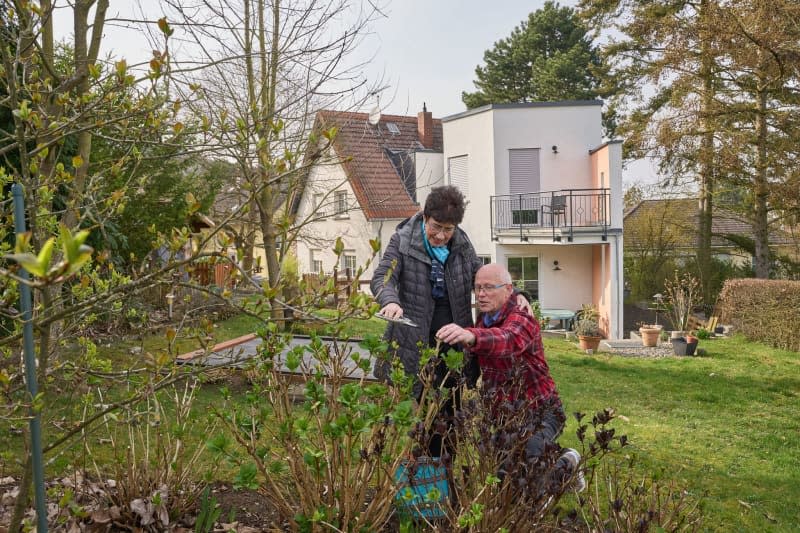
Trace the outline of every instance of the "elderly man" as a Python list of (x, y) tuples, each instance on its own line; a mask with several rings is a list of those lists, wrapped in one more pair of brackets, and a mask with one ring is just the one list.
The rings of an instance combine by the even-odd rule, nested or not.
[[(460, 344), (478, 359), (485, 388), (493, 393), (497, 401), (513, 400), (524, 396), (534, 408), (546, 401), (555, 408), (546, 410), (540, 429), (526, 442), (526, 454), (529, 459), (541, 457), (548, 443), (554, 443), (564, 427), (565, 417), (557, 391), (544, 355), (539, 324), (530, 314), (518, 306), (509, 272), (498, 263), (482, 266), (476, 274), (474, 288), (480, 312), (473, 328), (465, 328), (453, 323), (445, 325), (438, 330), (437, 337), (451, 345)], [(580, 458), (579, 452), (567, 448), (559, 460), (560, 466), (571, 473), (576, 471)], [(576, 490), (583, 490), (585, 482), (579, 471), (573, 485)]]

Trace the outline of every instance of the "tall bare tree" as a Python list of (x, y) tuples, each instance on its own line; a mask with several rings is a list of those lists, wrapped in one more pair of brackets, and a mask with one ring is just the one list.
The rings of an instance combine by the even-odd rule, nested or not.
[(194, 101), (191, 107), (204, 121), (204, 141), (208, 149), (236, 164), (241, 178), (240, 186), (249, 198), (239, 205), (243, 225), (257, 221), (266, 260), (266, 274), (271, 289), (279, 286), (282, 258), (298, 229), (287, 210), (287, 202), (302, 186), (305, 168), (324, 141), (336, 132), (313, 132), (314, 117), (319, 109), (356, 107), (370, 92), (361, 74), (361, 66), (350, 58), (367, 31), (369, 24), (380, 13), (372, 3), (353, 0), (198, 0), (194, 2), (166, 0), (171, 14), (194, 45), (185, 49), (185, 57), (175, 57), (173, 70), (190, 88), (202, 87), (202, 98)]
[(700, 212), (697, 242), (697, 259), (705, 298), (709, 296), (711, 289), (711, 223), (717, 171), (715, 167), (715, 136), (719, 128), (718, 123), (717, 91), (719, 87), (719, 51), (714, 42), (717, 0), (653, 0), (582, 0), (579, 4), (582, 15), (592, 22), (597, 31), (614, 30), (603, 49), (613, 67), (612, 73), (623, 88), (617, 102), (620, 113), (625, 116), (618, 131), (626, 139), (628, 154), (633, 157), (650, 157), (660, 162), (661, 172), (667, 175), (697, 183)]
[(797, 2), (781, 0), (751, 0), (727, 5), (720, 13), (716, 36), (726, 53), (722, 73), (725, 89), (721, 103), (727, 111), (721, 115), (724, 126), (720, 132), (719, 153), (720, 176), (738, 202), (731, 207), (753, 226), (754, 270), (757, 278), (770, 278), (773, 253), (770, 249), (770, 235), (780, 228), (798, 208), (797, 195), (800, 185), (797, 162), (800, 151), (796, 141), (800, 133), (800, 43), (800, 6)]
[(769, 278), (772, 263), (769, 242), (770, 228), (777, 228), (796, 211), (798, 102), (798, 4), (793, 1), (748, 0), (734, 3), (715, 0), (684, 1), (582, 0), (582, 14), (604, 30), (610, 27), (621, 31), (623, 39), (610, 38), (605, 50), (613, 59), (617, 76), (626, 84), (621, 108), (628, 110), (621, 131), (627, 138), (632, 155), (658, 158), (662, 172), (676, 180), (687, 178), (697, 186), (700, 209), (697, 256), (704, 297), (708, 302), (712, 280), (710, 248), (713, 204), (719, 200), (737, 203), (740, 214), (753, 226), (755, 276)]

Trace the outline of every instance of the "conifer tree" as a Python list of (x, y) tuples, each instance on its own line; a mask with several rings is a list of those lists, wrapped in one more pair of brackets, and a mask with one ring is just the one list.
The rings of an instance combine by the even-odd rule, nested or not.
[(600, 80), (602, 68), (598, 53), (584, 25), (572, 8), (562, 7), (557, 3), (548, 1), (512, 31), (510, 36), (496, 42), (492, 48), (484, 53), (484, 65), (476, 68), (475, 92), (462, 92), (462, 100), (469, 109), (490, 103), (500, 103), (596, 99), (604, 93)]

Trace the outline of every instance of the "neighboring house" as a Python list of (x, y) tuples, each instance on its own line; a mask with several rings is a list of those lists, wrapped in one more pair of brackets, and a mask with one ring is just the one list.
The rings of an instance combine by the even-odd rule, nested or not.
[[(697, 230), (699, 226), (699, 204), (697, 198), (644, 199), (624, 212), (624, 232), (626, 247), (626, 254), (656, 253), (678, 259), (696, 256), (697, 244)], [(729, 261), (736, 265), (752, 265), (753, 258), (752, 245), (753, 231), (751, 225), (734, 212), (716, 204), (713, 209), (711, 250), (714, 257), (721, 260)], [(793, 241), (787, 233), (778, 229), (772, 229), (769, 236), (770, 246), (774, 252), (793, 255), (792, 245)]]
[[(418, 212), (430, 187), (442, 183), (442, 129), (440, 120), (434, 120), (431, 113), (425, 109), (416, 116), (382, 115), (373, 125), (366, 113), (320, 111), (316, 119), (316, 130), (336, 128), (337, 132), (332, 141), (329, 154), (309, 169), (303, 192), (294, 208), (296, 224), (301, 226), (296, 248), (299, 267), (302, 273), (331, 272), (336, 265), (340, 272), (362, 266), (373, 256), (369, 240), (379, 238), (384, 247), (401, 221)], [(341, 237), (345, 251), (335, 266), (336, 256), (332, 250), (337, 237)], [(377, 259), (367, 267), (361, 279), (368, 283)]]
[[(231, 244), (228, 248), (228, 255), (243, 268), (249, 266), (249, 275), (266, 277), (266, 257), (258, 210), (253, 202), (248, 206), (248, 202), (252, 202), (250, 188), (243, 186), (243, 180), (239, 177), (232, 177), (232, 184), (225, 187), (218, 193), (210, 210), (210, 216), (215, 223), (224, 225), (224, 231)], [(246, 257), (249, 249), (252, 257), (249, 261), (244, 257), (236, 259), (236, 249), (242, 250)], [(219, 239), (215, 239), (212, 245), (215, 249), (219, 247)], [(281, 193), (284, 200), (286, 195)]]
[(621, 165), (621, 141), (603, 142), (600, 101), (555, 102), (487, 105), (443, 119), (444, 153), (447, 182), (458, 186), (470, 201), (463, 227), (469, 235), (479, 255), (508, 267), (514, 279), (538, 299), (543, 309), (579, 310), (585, 303), (595, 305), (601, 313), (601, 327), (609, 338), (622, 338), (623, 257)]
[[(601, 313), (601, 326), (610, 338), (622, 338), (622, 228), (621, 141), (603, 142), (600, 101), (561, 102), (489, 105), (435, 121), (425, 109), (417, 117), (383, 116), (376, 126), (370, 125), (368, 114), (320, 112), (317, 123), (340, 128), (332, 144), (340, 163), (313, 166), (297, 209), (297, 221), (307, 220), (315, 209), (322, 211), (324, 218), (306, 225), (306, 236), (298, 241), (298, 258), (302, 272), (330, 271), (333, 265), (332, 240), (341, 235), (346, 251), (341, 266), (360, 265), (371, 255), (368, 241), (378, 236), (385, 247), (397, 223), (419, 210), (431, 186), (451, 183), (463, 191), (469, 202), (463, 226), (483, 260), (506, 265), (515, 281), (532, 293), (544, 309), (578, 310), (585, 304), (595, 305)], [(370, 279), (373, 265), (363, 278)]]

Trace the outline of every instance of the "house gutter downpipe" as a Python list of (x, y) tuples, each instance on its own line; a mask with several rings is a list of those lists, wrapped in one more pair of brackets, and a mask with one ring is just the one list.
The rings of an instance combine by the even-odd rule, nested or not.
[[(45, 495), (41, 437), (40, 414), (31, 406), (30, 413), (30, 421), (31, 449), (35, 500), (37, 520), (37, 532), (44, 533), (48, 531)], [(30, 286), (25, 283), (20, 283), (20, 305), (23, 322), (23, 346), (26, 383), (31, 402), (35, 399), (38, 393), (38, 389), (36, 377), (36, 360), (33, 335), (32, 318), (32, 299)], [(17, 238), (26, 232), (23, 187), (16, 182), (12, 187), (14, 207), (15, 230)], [(30, 279), (29, 274), (23, 266), (19, 273), (20, 278), (25, 282)]]

